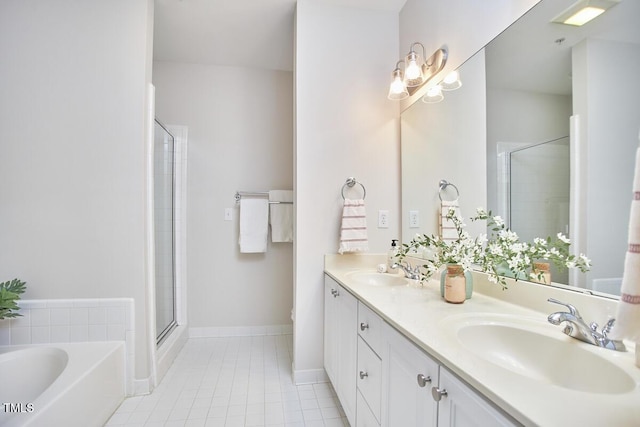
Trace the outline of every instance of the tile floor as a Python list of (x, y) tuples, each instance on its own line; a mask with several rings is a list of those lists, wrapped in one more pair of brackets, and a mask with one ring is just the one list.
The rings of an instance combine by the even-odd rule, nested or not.
[(261, 426), (349, 427), (348, 422), (330, 383), (297, 386), (292, 382), (291, 369), (292, 335), (213, 338), (194, 338), (187, 342), (159, 386), (149, 395), (132, 397), (125, 400), (107, 423), (107, 426)]

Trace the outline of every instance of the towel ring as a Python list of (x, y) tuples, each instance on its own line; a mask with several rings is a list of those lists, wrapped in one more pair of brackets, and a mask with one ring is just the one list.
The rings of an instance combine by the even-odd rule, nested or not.
[(359, 184), (362, 187), (363, 193), (362, 199), (365, 199), (366, 195), (366, 189), (362, 183), (355, 181), (357, 180), (353, 177), (348, 177), (345, 183), (342, 187), (341, 194), (343, 199), (345, 199), (345, 197), (344, 193), (345, 187), (347, 187), (351, 188), (355, 186), (355, 184)]
[(453, 184), (443, 179), (439, 181), (439, 188), (438, 195), (441, 201), (444, 201), (442, 197), (442, 192), (446, 187), (451, 186), (456, 190), (456, 200), (458, 199), (460, 194), (458, 188)]

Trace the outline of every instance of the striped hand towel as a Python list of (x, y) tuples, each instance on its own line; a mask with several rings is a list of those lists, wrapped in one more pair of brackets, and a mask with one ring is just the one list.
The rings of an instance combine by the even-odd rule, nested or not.
[(620, 300), (617, 310), (616, 323), (610, 334), (613, 339), (622, 339), (626, 338), (636, 342), (636, 360), (640, 368), (640, 327), (640, 147), (636, 152), (636, 160), (633, 187), (633, 198), (631, 204), (628, 237), (628, 247), (625, 258)]
[(460, 217), (460, 211), (459, 206), (457, 198), (456, 200), (441, 200), (441, 206), (439, 219), (440, 233), (440, 238), (445, 241), (454, 241), (458, 239), (458, 234), (454, 224), (452, 220), (447, 218), (450, 209), (455, 209), (456, 216)]
[(369, 250), (368, 243), (366, 220), (366, 211), (363, 199), (345, 199), (344, 202), (341, 228), (340, 233), (340, 241), (339, 254), (354, 252), (365, 252)]

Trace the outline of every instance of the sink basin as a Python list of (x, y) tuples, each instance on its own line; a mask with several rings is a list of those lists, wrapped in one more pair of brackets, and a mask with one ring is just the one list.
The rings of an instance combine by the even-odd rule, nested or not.
[(348, 278), (361, 284), (376, 286), (390, 286), (405, 285), (409, 283), (407, 279), (403, 275), (397, 274), (380, 273), (365, 271), (357, 271), (355, 272), (347, 273)]
[(549, 329), (543, 322), (531, 321), (527, 322), (514, 316), (512, 323), (505, 318), (488, 318), (481, 316), (475, 320), (468, 319), (457, 326), (456, 338), (467, 350), (488, 361), (503, 368), (538, 381), (573, 390), (593, 393), (612, 394), (629, 392), (635, 388), (635, 382), (625, 371), (609, 360), (597, 355), (597, 351), (612, 351), (603, 349), (596, 351), (585, 348), (586, 344), (563, 335), (560, 329)]

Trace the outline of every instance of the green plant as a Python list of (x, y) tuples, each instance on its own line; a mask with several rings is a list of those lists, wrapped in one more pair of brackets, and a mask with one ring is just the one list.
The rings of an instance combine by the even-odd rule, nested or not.
[(18, 279), (13, 279), (13, 280), (0, 283), (0, 319), (14, 318), (22, 315), (16, 312), (20, 309), (16, 301), (20, 299), (20, 294), (24, 293), (26, 288), (25, 282), (21, 281)]
[(471, 221), (482, 220), (487, 221), (487, 225), (490, 230), (490, 235), (482, 234), (473, 239), (464, 229), (465, 225), (460, 217), (456, 216), (454, 208), (449, 211), (446, 217), (454, 223), (458, 237), (452, 241), (444, 241), (436, 236), (418, 235), (409, 243), (403, 245), (403, 250), (400, 255), (401, 259), (413, 252), (424, 252), (425, 248), (432, 252), (423, 265), (421, 281), (427, 280), (443, 265), (449, 263), (461, 264), (466, 272), (476, 265), (489, 275), (489, 280), (506, 288), (505, 269), (516, 280), (524, 278), (541, 278), (542, 272), (534, 273), (534, 262), (547, 259), (560, 268), (579, 268), (582, 272), (589, 271), (590, 261), (583, 253), (578, 256), (569, 253), (570, 240), (561, 233), (557, 234), (555, 240), (550, 237), (544, 239), (536, 237), (532, 243), (521, 242), (517, 234), (506, 227), (503, 219), (478, 207), (477, 214)]

